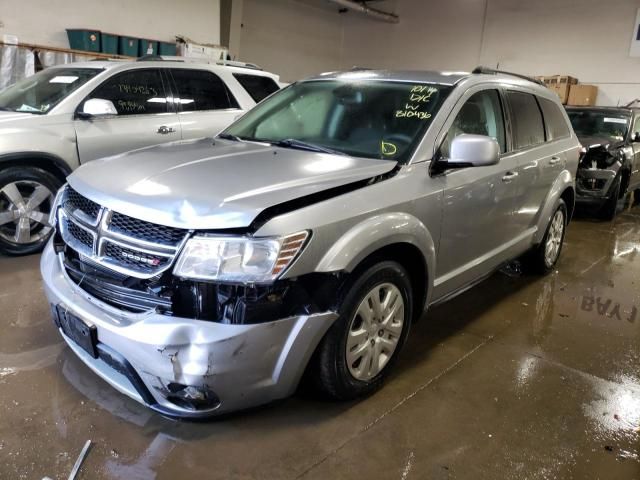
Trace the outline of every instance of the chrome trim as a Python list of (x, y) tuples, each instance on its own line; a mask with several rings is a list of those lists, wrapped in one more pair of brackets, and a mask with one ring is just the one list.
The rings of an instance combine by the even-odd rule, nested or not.
[[(185, 230), (184, 238), (175, 246), (165, 245), (139, 239), (111, 230), (111, 222), (113, 211), (102, 206), (94, 223), (87, 221), (90, 217), (85, 214), (79, 215), (77, 210), (73, 212), (65, 208), (58, 209), (58, 219), (62, 238), (66, 244), (84, 257), (97, 264), (122, 274), (142, 279), (152, 278), (170, 269), (173, 265), (178, 255), (188, 240), (192, 232), (191, 230)], [(158, 266), (148, 265), (148, 268), (140, 269), (127, 266), (118, 259), (106, 255), (106, 249), (109, 244), (144, 255), (156, 256), (169, 260)], [(76, 226), (91, 235), (93, 248), (89, 248), (72, 235), (68, 228), (67, 222), (71, 222)]]

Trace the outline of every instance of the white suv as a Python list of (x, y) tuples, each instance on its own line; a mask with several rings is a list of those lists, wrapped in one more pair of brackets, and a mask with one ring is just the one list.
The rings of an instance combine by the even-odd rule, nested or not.
[(263, 99), (280, 88), (279, 77), (246, 64), (222, 65), (196, 63), (158, 58), (140, 61), (96, 61), (51, 67), (0, 92), (0, 252), (11, 254), (25, 254), (41, 250), (52, 229), (46, 224), (55, 193), (69, 173), (81, 164), (92, 160), (162, 143), (213, 136)]

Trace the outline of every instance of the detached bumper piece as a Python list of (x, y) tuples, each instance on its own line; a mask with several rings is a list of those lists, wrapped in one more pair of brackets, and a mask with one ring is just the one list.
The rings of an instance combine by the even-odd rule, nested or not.
[(580, 169), (577, 174), (576, 183), (577, 202), (590, 203), (600, 203), (608, 198), (610, 189), (616, 177), (616, 172), (612, 170), (586, 169)]

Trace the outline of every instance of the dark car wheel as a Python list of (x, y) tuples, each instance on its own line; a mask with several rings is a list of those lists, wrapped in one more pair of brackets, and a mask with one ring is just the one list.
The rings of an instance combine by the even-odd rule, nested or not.
[(52, 228), (47, 224), (56, 192), (62, 184), (58, 178), (41, 169), (30, 167), (12, 167), (0, 171), (0, 252), (11, 255), (23, 255), (37, 252), (42, 249), (52, 232)]
[(383, 261), (366, 269), (347, 287), (338, 307), (339, 317), (329, 330), (321, 342), (312, 361), (312, 378), (317, 387), (329, 397), (344, 400), (366, 395), (378, 389), (396, 360), (409, 332), (412, 315), (412, 292), (408, 274), (402, 266), (392, 261)]
[(603, 205), (601, 211), (601, 215), (603, 219), (610, 221), (614, 219), (617, 213), (618, 209), (618, 203), (620, 198), (621, 188), (621, 181), (620, 177), (618, 177), (610, 189), (610, 195)]
[(567, 210), (565, 202), (561, 198), (560, 203), (552, 215), (541, 243), (534, 248), (525, 259), (530, 270), (542, 274), (550, 273), (553, 269), (559, 258), (562, 248), (567, 222)]

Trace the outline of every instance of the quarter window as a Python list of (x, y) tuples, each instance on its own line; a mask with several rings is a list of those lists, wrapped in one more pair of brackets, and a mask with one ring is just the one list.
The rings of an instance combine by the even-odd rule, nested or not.
[(162, 78), (159, 70), (155, 69), (147, 70), (134, 70), (115, 75), (107, 80), (92, 93), (89, 98), (97, 98), (112, 101), (119, 115), (133, 115), (166, 113), (168, 109), (167, 99), (163, 86)]
[(547, 132), (549, 136), (549, 140), (552, 140), (569, 137), (571, 134), (564, 116), (556, 103), (547, 99), (538, 97), (539, 102), (542, 110), (547, 128)]
[(543, 120), (541, 112), (535, 97), (530, 94), (519, 92), (510, 91), (506, 93), (509, 101), (511, 115), (513, 126), (513, 141), (515, 149), (522, 149), (538, 145), (544, 143), (545, 137)]
[(248, 93), (256, 103), (261, 101), (273, 93), (279, 90), (279, 86), (271, 77), (247, 74), (243, 74), (233, 73), (234, 77)]
[(185, 69), (173, 69), (171, 70), (178, 93), (178, 100), (182, 111), (197, 111), (218, 110), (234, 108), (239, 108), (238, 103), (229, 90), (226, 85), (217, 75), (212, 72), (199, 70)]
[(441, 148), (441, 154), (445, 157), (449, 157), (451, 143), (454, 138), (462, 134), (471, 134), (488, 136), (496, 139), (503, 154), (506, 150), (504, 122), (500, 99), (500, 97), (497, 90), (486, 90), (473, 94), (461, 108), (447, 134)]

